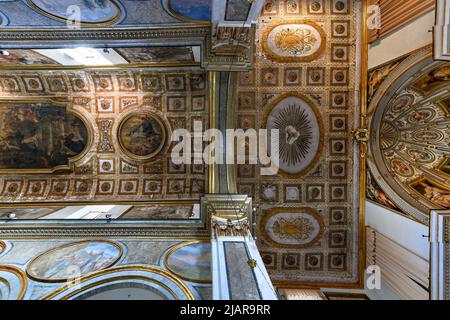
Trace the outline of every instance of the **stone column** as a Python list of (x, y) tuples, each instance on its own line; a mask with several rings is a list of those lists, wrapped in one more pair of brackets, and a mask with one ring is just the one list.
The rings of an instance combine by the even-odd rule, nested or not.
[(278, 298), (267, 271), (262, 260), (251, 232), (252, 202), (250, 197), (243, 195), (215, 194), (202, 197), (202, 210), (206, 210), (210, 218), (212, 259), (213, 300), (277, 300)]

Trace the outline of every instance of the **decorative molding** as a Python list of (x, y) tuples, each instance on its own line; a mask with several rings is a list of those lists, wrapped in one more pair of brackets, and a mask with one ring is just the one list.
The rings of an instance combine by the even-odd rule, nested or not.
[(437, 0), (436, 15), (436, 24), (434, 27), (434, 58), (437, 60), (443, 60), (450, 61), (450, 0)]
[(430, 300), (450, 300), (450, 210), (444, 211), (432, 211), (430, 218)]

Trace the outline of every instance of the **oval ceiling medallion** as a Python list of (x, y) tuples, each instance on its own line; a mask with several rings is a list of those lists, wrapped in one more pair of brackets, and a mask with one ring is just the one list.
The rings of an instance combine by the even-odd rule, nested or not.
[(310, 247), (322, 237), (324, 224), (320, 213), (314, 209), (310, 208), (285, 208), (270, 210), (264, 217), (260, 225), (264, 229), (260, 232), (265, 235), (266, 240), (276, 247), (283, 248), (301, 248)]
[(49, 17), (63, 22), (74, 21), (77, 14), (79, 13), (80, 17), (80, 23), (90, 25), (106, 25), (115, 23), (120, 20), (122, 13), (120, 8), (116, 1), (112, 0), (28, 0), (29, 3), (39, 12)]
[(47, 282), (64, 282), (75, 277), (79, 278), (91, 273), (108, 268), (115, 264), (122, 256), (123, 250), (118, 244), (111, 241), (98, 240), (94, 241), (86, 241), (71, 243), (54, 248), (34, 258), (29, 264), (26, 271), (29, 277), (36, 281)]
[(264, 31), (262, 39), (262, 45), (264, 50), (271, 59), (282, 62), (295, 62), (310, 61), (314, 60), (320, 56), (324, 50), (326, 44), (325, 37), (325, 33), (320, 26), (313, 22), (294, 22), (288, 23), (282, 23), (270, 26)]
[(16, 267), (7, 265), (0, 265), (0, 300), (21, 300), (26, 292), (27, 285), (27, 281), (26, 274), (20, 269)]
[(165, 258), (165, 264), (168, 270), (184, 280), (202, 283), (207, 283), (211, 282), (211, 247), (209, 242), (204, 242), (199, 241), (193, 242), (182, 243), (171, 248)]
[(168, 0), (168, 9), (173, 15), (181, 20), (191, 22), (209, 22), (211, 19), (211, 10), (212, 0)]
[(133, 113), (124, 118), (119, 125), (118, 136), (119, 145), (124, 153), (131, 158), (137, 160), (146, 160), (158, 155), (165, 146), (166, 138), (166, 130), (162, 120), (155, 114), (148, 112), (141, 112), (139, 113)]
[(266, 113), (265, 128), (269, 130), (279, 130), (279, 162), (280, 174), (290, 178), (297, 178), (307, 173), (318, 161), (322, 153), (324, 128), (322, 119), (319, 111), (308, 98), (299, 94), (293, 92), (281, 96), (273, 102)]

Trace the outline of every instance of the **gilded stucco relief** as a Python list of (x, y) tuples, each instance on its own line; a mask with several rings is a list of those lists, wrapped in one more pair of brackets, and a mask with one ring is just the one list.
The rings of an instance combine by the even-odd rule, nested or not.
[[(40, 169), (49, 167), (48, 171), (59, 169), (59, 162), (40, 165), (36, 162), (22, 175), (13, 164), (2, 166), (0, 177), (0, 197), (5, 201), (17, 202), (100, 201), (112, 201), (197, 200), (207, 189), (207, 167), (203, 165), (176, 165), (170, 160), (170, 133), (177, 128), (191, 129), (195, 120), (202, 121), (205, 128), (209, 127), (209, 112), (206, 74), (202, 72), (164, 72), (145, 70), (129, 72), (72, 71), (38, 72), (20, 71), (13, 74), (4, 72), (0, 76), (0, 93), (3, 106), (23, 100), (51, 99), (65, 106), (55, 112), (66, 110), (69, 115), (74, 114), (80, 117), (89, 129), (83, 134), (79, 134), (81, 126), (70, 120), (67, 131), (56, 120), (48, 122), (44, 128), (30, 132), (31, 126), (14, 126), (14, 121), (8, 120), (9, 131), (2, 131), (1, 148), (8, 148), (7, 152), (16, 154), (22, 149), (32, 157), (39, 156), (34, 152), (44, 134), (50, 140), (54, 150), (62, 150), (68, 154), (70, 161), (64, 161), (64, 171), (58, 171), (58, 175), (47, 174)], [(20, 116), (19, 109), (15, 108), (16, 120), (32, 122), (33, 118)], [(143, 139), (149, 143), (135, 144)], [(79, 146), (84, 141), (85, 150)], [(48, 111), (44, 117), (50, 120)], [(47, 131), (56, 137), (51, 139)], [(14, 96), (14, 102), (9, 98)]]
[[(355, 145), (350, 137), (359, 113), (359, 102), (354, 98), (361, 79), (358, 66), (361, 62), (357, 45), (359, 35), (356, 29), (361, 20), (359, 1), (284, 1), (268, 0), (264, 6), (257, 33), (255, 68), (239, 75), (238, 82), (236, 127), (244, 129), (249, 128), (280, 128), (280, 170), (277, 176), (261, 176), (259, 166), (241, 165), (237, 166), (237, 185), (239, 193), (251, 195), (257, 210), (255, 217), (257, 224), (258, 247), (273, 281), (277, 284), (286, 285), (300, 283), (354, 284), (358, 282), (359, 260), (357, 255), (359, 227), (358, 221), (359, 214), (358, 197), (354, 191), (357, 186), (358, 163), (355, 157)], [(298, 20), (299, 13), (303, 20)]]

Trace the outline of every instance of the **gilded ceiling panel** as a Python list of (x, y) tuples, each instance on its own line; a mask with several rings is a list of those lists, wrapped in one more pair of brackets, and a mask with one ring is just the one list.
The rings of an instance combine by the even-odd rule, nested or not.
[[(280, 130), (280, 170), (277, 176), (261, 176), (259, 166), (239, 165), (237, 169), (237, 185), (239, 193), (251, 195), (257, 208), (256, 214), (258, 246), (270, 275), (276, 284), (285, 285), (304, 284), (351, 285), (359, 282), (359, 205), (358, 178), (359, 174), (357, 150), (351, 136), (352, 131), (359, 124), (354, 120), (359, 118), (359, 101), (355, 99), (360, 82), (361, 52), (356, 44), (361, 41), (357, 26), (361, 24), (361, 1), (285, 1), (267, 0), (259, 22), (254, 70), (239, 74), (237, 100), (237, 128), (275, 128)], [(298, 14), (302, 16), (302, 21), (298, 21)]]
[(175, 165), (170, 158), (170, 132), (179, 128), (190, 130), (194, 120), (202, 121), (208, 128), (209, 114), (206, 74), (201, 72), (160, 72), (143, 70), (134, 72), (81, 71), (63, 72), (34, 72), (24, 71), (0, 74), (1, 116), (2, 126), (8, 130), (2, 130), (0, 148), (1, 153), (0, 196), (2, 202), (54, 202), (69, 201), (94, 202), (98, 201), (113, 202), (124, 201), (128, 202), (170, 200), (196, 200), (207, 191), (207, 167), (203, 165)]

